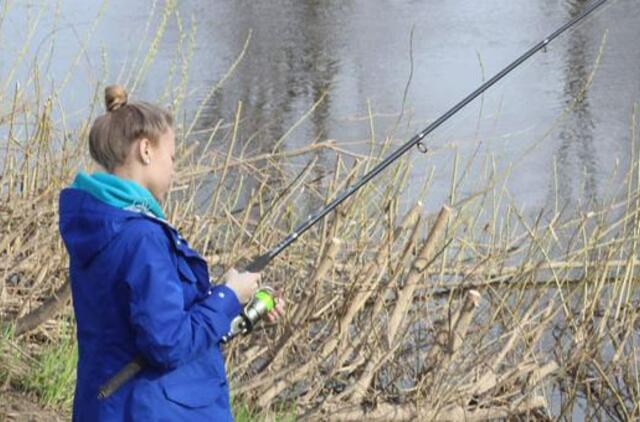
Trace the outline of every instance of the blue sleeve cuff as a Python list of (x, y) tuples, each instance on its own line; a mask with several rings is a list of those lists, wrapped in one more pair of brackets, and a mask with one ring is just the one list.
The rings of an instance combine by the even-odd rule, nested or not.
[(233, 290), (223, 284), (220, 284), (212, 287), (209, 292), (209, 297), (207, 300), (216, 308), (221, 310), (230, 319), (232, 319), (239, 315), (242, 309), (242, 306)]

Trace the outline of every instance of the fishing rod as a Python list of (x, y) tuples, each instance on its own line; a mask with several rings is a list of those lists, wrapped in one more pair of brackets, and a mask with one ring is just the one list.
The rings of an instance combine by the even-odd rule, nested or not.
[(260, 272), (277, 256), (300, 236), (349, 197), (355, 193), (364, 185), (385, 169), (414, 146), (421, 148), (421, 152), (427, 152), (421, 141), (429, 134), (489, 88), (540, 50), (545, 48), (548, 44), (564, 32), (589, 15), (609, 0), (597, 0), (579, 15), (575, 17), (527, 51), (514, 61), (459, 102), (420, 132), (415, 135), (376, 166), (368, 173), (362, 176), (359, 180), (314, 214), (310, 215), (306, 220), (298, 225), (288, 236), (266, 253), (255, 258), (251, 263), (246, 266), (245, 270), (251, 272)]
[[(582, 12), (532, 47), (511, 63), (456, 104), (427, 127), (415, 135), (352, 185), (315, 213), (308, 216), (306, 220), (299, 224), (288, 236), (266, 253), (257, 257), (245, 267), (245, 271), (254, 272), (260, 272), (277, 256), (289, 246), (300, 236), (376, 176), (413, 147), (416, 146), (421, 152), (426, 153), (427, 149), (422, 142), (425, 137), (488, 89), (540, 50), (545, 49), (550, 42), (582, 20), (609, 0), (596, 0)], [(240, 315), (229, 333), (223, 340), (227, 341), (239, 333), (245, 334), (249, 332), (258, 320), (266, 315), (274, 306), (274, 300), (269, 290), (263, 290), (250, 302), (247, 308), (251, 310), (253, 318), (245, 314)]]
[[(545, 49), (547, 45), (564, 32), (585, 18), (609, 0), (596, 0), (582, 12), (532, 47), (511, 63), (464, 98), (433, 122), (392, 153), (370, 171), (314, 214), (309, 215), (307, 219), (294, 228), (293, 232), (267, 252), (254, 258), (243, 270), (250, 272), (261, 272), (271, 261), (288, 247), (300, 236), (386, 168), (413, 147), (417, 146), (421, 152), (427, 152), (427, 148), (423, 143), (423, 139), (459, 111), (484, 92), (540, 50)], [(258, 321), (267, 315), (275, 307), (275, 301), (272, 289), (267, 287), (258, 290), (254, 296), (244, 308), (241, 314), (232, 321), (230, 331), (222, 339), (225, 343), (237, 335), (249, 333)], [(98, 398), (105, 399), (143, 368), (144, 360), (138, 356), (99, 389)]]

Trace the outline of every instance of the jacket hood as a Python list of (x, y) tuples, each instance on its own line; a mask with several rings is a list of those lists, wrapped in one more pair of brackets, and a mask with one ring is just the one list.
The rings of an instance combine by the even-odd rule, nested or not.
[(66, 247), (72, 260), (81, 266), (85, 266), (121, 232), (126, 222), (133, 218), (152, 218), (164, 221), (164, 215), (158, 202), (147, 189), (131, 180), (122, 178), (110, 173), (97, 172), (90, 175), (81, 171), (76, 176), (72, 186), (62, 190), (59, 199), (59, 211), (60, 215), (59, 228)]
[(121, 233), (127, 221), (137, 218), (146, 218), (142, 212), (117, 208), (99, 200), (86, 191), (78, 188), (66, 188), (61, 191), (59, 199), (59, 230), (71, 259), (81, 266), (85, 266), (117, 236)]

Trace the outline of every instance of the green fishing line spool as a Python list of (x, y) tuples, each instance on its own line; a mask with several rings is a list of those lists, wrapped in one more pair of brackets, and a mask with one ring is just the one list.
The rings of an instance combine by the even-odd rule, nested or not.
[(223, 341), (227, 342), (236, 336), (240, 334), (244, 335), (250, 333), (257, 322), (263, 318), (274, 309), (275, 305), (274, 292), (272, 288), (268, 287), (262, 287), (256, 292), (254, 296), (247, 304), (239, 316), (232, 320), (230, 331), (223, 337)]

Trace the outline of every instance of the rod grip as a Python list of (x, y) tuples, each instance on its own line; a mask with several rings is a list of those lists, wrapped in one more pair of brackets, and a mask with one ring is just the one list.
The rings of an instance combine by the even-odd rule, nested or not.
[(244, 271), (256, 273), (260, 272), (267, 266), (270, 261), (270, 257), (269, 254), (266, 254), (255, 257), (245, 268)]
[(98, 392), (98, 400), (104, 400), (110, 396), (125, 383), (136, 375), (144, 366), (144, 361), (142, 357), (137, 357), (130, 362), (111, 378), (104, 384), (100, 388)]

